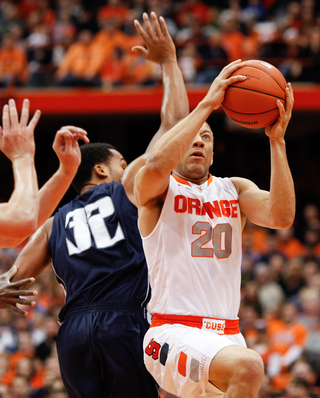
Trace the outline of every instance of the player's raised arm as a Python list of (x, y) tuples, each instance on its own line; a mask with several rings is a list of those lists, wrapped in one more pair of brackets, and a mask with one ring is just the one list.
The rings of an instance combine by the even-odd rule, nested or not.
[(265, 128), (265, 132), (270, 141), (271, 159), (271, 168), (270, 191), (264, 191), (259, 189), (256, 185), (249, 181), (243, 179), (235, 178), (231, 179), (239, 193), (239, 202), (242, 213), (255, 224), (270, 228), (287, 228), (292, 225), (295, 215), (295, 193), (293, 180), (288, 163), (286, 154), (285, 135), (288, 124), (291, 118), (294, 100), (291, 84), (288, 84), (286, 88), (286, 109), (279, 100), (277, 103), (279, 110), (279, 118), (274, 124)]
[(149, 154), (145, 166), (141, 169), (137, 175), (135, 183), (135, 192), (137, 201), (139, 206), (144, 206), (150, 201), (165, 193), (171, 172), (175, 169), (191, 144), (201, 127), (205, 122), (212, 111), (219, 108), (224, 98), (225, 90), (231, 83), (245, 79), (245, 76), (238, 75), (230, 77), (231, 74), (244, 65), (240, 60), (231, 63), (225, 67), (214, 81), (205, 97), (191, 113), (177, 124), (159, 140)]
[(78, 141), (81, 140), (88, 144), (89, 141), (86, 130), (75, 126), (64, 126), (59, 130), (57, 132), (53, 144), (53, 148), (59, 159), (60, 163), (58, 170), (44, 185), (40, 190), (39, 194), (40, 200), (40, 208), (38, 220), (38, 227), (40, 227), (52, 214), (68, 189), (77, 171), (81, 161), (81, 154)]
[[(150, 61), (159, 64), (161, 68), (163, 91), (163, 96), (161, 110), (161, 124), (159, 129), (153, 137), (146, 151), (146, 155), (150, 151), (161, 136), (165, 133), (178, 121), (188, 115), (189, 111), (189, 105), (188, 98), (182, 74), (177, 62), (176, 49), (172, 39), (168, 31), (164, 18), (160, 16), (159, 20), (153, 11), (150, 16), (151, 20), (145, 12), (143, 15), (145, 30), (137, 20), (133, 21), (139, 34), (145, 42), (146, 47), (136, 46), (131, 50), (138, 52)], [(122, 178), (122, 183), (130, 200), (134, 202), (133, 189), (134, 178), (137, 172), (145, 163), (146, 156), (142, 155), (128, 166)]]
[(29, 123), (29, 101), (24, 99), (20, 120), (18, 114), (15, 101), (10, 99), (9, 104), (4, 106), (2, 117), (2, 129), (0, 126), (0, 150), (11, 160), (14, 180), (14, 190), (8, 202), (0, 205), (0, 243), (1, 247), (9, 247), (16, 246), (29, 236), (36, 230), (39, 208), (38, 184), (34, 161), (35, 149), (34, 134), (34, 130), (40, 118), (40, 111), (37, 110)]

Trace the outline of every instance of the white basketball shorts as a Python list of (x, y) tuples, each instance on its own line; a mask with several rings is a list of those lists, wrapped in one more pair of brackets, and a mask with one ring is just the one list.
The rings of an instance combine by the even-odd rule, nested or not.
[(179, 324), (167, 324), (150, 328), (146, 334), (143, 341), (144, 355), (144, 361), (147, 369), (162, 389), (166, 391), (183, 398), (211, 397), (220, 397), (224, 393), (212, 385), (208, 380), (210, 363), (214, 357), (222, 348), (233, 345), (240, 345), (246, 347), (246, 344), (242, 334), (224, 335), (215, 334), (209, 331)]

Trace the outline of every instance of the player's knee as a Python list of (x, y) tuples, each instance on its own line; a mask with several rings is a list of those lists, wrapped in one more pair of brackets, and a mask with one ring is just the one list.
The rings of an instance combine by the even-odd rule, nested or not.
[(238, 358), (237, 365), (234, 369), (235, 369), (235, 376), (236, 380), (234, 380), (236, 383), (247, 384), (249, 390), (254, 389), (260, 388), (260, 386), (263, 380), (264, 374), (264, 365), (261, 356), (254, 351), (248, 349), (245, 356)]

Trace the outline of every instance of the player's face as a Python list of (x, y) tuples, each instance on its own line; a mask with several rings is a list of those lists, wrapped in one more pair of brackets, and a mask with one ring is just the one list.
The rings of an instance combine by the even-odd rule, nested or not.
[(117, 151), (113, 149), (111, 149), (111, 150), (114, 155), (110, 161), (108, 166), (111, 180), (116, 182), (120, 182), (125, 169), (127, 167), (127, 163), (122, 155)]
[(183, 177), (192, 180), (201, 180), (207, 178), (208, 173), (209, 169), (213, 162), (213, 135), (212, 131), (210, 127), (207, 123), (204, 123), (192, 143), (190, 147), (175, 170)]

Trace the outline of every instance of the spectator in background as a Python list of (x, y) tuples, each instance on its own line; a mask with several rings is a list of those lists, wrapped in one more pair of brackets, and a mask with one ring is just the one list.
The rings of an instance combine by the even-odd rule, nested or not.
[(263, 380), (260, 391), (257, 398), (274, 398), (273, 389), (273, 388), (270, 377), (266, 374), (265, 373)]
[(280, 252), (284, 254), (287, 259), (289, 259), (303, 255), (305, 250), (304, 245), (300, 241), (300, 240), (295, 237), (294, 232), (294, 226), (286, 229), (276, 231), (277, 249)]
[(279, 308), (285, 300), (285, 296), (283, 291), (281, 287), (277, 282), (273, 280), (271, 275), (269, 266), (265, 263), (260, 262), (256, 266), (254, 272), (254, 280), (258, 283), (257, 291), (259, 302), (261, 306), (263, 314), (270, 313), (275, 313)]
[(29, 84), (34, 87), (40, 87), (52, 85), (51, 77), (53, 72), (52, 57), (52, 48), (50, 40), (49, 29), (48, 25), (43, 23), (36, 26), (33, 30), (27, 37), (25, 41), (26, 45), (26, 51), (28, 59), (29, 80)]
[(228, 61), (228, 55), (225, 49), (222, 44), (222, 37), (220, 31), (216, 30), (210, 36), (205, 46), (204, 50), (200, 55), (197, 67), (197, 75), (194, 80), (194, 84), (208, 84), (212, 82), (218, 75), (222, 69)]
[(179, 61), (179, 65), (182, 71), (183, 76), (186, 84), (189, 84), (193, 82), (196, 76), (197, 72), (197, 52), (195, 44), (191, 42), (187, 42), (184, 46), (181, 46), (178, 50), (179, 58), (178, 56)]
[(30, 398), (32, 391), (32, 389), (26, 377), (24, 376), (18, 375), (13, 378), (13, 379), (10, 385), (11, 392), (12, 394), (12, 398)]
[(107, 0), (105, 5), (101, 6), (99, 10), (97, 16), (98, 22), (105, 21), (111, 19), (116, 19), (118, 20), (120, 25), (123, 23), (126, 18), (127, 14), (129, 13), (129, 9), (127, 5), (121, 0)]
[(310, 34), (310, 53), (311, 63), (307, 71), (310, 81), (317, 83), (320, 83), (319, 69), (320, 67), (320, 27), (318, 26), (316, 27), (314, 27), (314, 28)]
[[(120, 28), (121, 23), (119, 19), (114, 17), (110, 17), (100, 21), (101, 30), (94, 36), (92, 46), (97, 60), (99, 56), (99, 73), (104, 87), (110, 87), (122, 85), (146, 85), (155, 84), (155, 70), (157, 70), (155, 65), (145, 60), (139, 53), (130, 51), (132, 47), (142, 44), (141, 38), (135, 34), (128, 35), (122, 32)], [(158, 76), (160, 81), (160, 72)]]
[(301, 303), (301, 310), (298, 316), (298, 320), (307, 327), (309, 332), (304, 352), (306, 358), (313, 367), (317, 370), (320, 375), (320, 316), (319, 318), (320, 311), (320, 290), (314, 287), (306, 287), (300, 291), (299, 295)]
[(270, 343), (270, 353), (268, 358), (267, 371), (268, 375), (272, 378), (274, 385), (277, 390), (283, 390), (289, 368), (302, 354), (305, 347), (308, 336), (308, 330), (305, 325), (298, 321), (298, 311), (296, 305), (285, 302), (281, 309), (279, 317), (268, 321), (267, 330)]
[(52, 57), (52, 63), (54, 68), (58, 68), (61, 63), (65, 53), (70, 46), (75, 40), (77, 33), (83, 30), (91, 30), (86, 27), (77, 29), (76, 25), (72, 19), (71, 13), (69, 9), (62, 9), (58, 14), (51, 26), (50, 33), (51, 31)]
[(227, 53), (229, 62), (231, 62), (237, 59), (243, 59), (244, 57), (243, 45), (245, 37), (240, 28), (240, 22), (231, 10), (228, 10), (220, 14), (219, 20), (219, 24), (221, 31), (221, 43), (223, 47)]
[(92, 44), (92, 33), (88, 30), (84, 30), (78, 33), (78, 40), (73, 44), (69, 48), (65, 54), (59, 67), (56, 73), (57, 83), (59, 87), (75, 87), (79, 86), (88, 87), (101, 87), (101, 80), (99, 75), (99, 71), (101, 67), (101, 59), (96, 52)]
[(28, 82), (27, 63), (27, 58), (24, 51), (17, 45), (11, 33), (6, 33), (2, 39), (0, 51), (0, 87), (4, 87), (23, 86)]
[(305, 261), (303, 265), (303, 278), (307, 287), (312, 286), (314, 279), (319, 275), (320, 269), (319, 264), (318, 262), (314, 260), (309, 260), (311, 261)]
[(59, 326), (56, 320), (57, 319), (52, 316), (46, 316), (44, 322), (45, 335), (45, 339), (39, 344), (36, 347), (36, 356), (42, 360), (43, 361), (45, 361), (52, 353), (55, 348), (57, 336), (59, 328)]
[(312, 398), (315, 396), (310, 394), (310, 386), (308, 382), (303, 378), (297, 376), (289, 382), (287, 389), (284, 392), (284, 394), (278, 395), (278, 398)]
[(282, 278), (280, 282), (285, 295), (287, 300), (296, 304), (299, 305), (299, 291), (305, 286), (305, 282), (303, 276), (303, 261), (299, 257), (295, 257), (287, 262), (287, 266), (283, 269)]
[(179, 3), (176, 15), (176, 21), (179, 27), (183, 26), (185, 23), (185, 18), (191, 16), (197, 19), (202, 26), (207, 24), (210, 22), (209, 15), (209, 7), (206, 3), (201, 0), (186, 0)]

